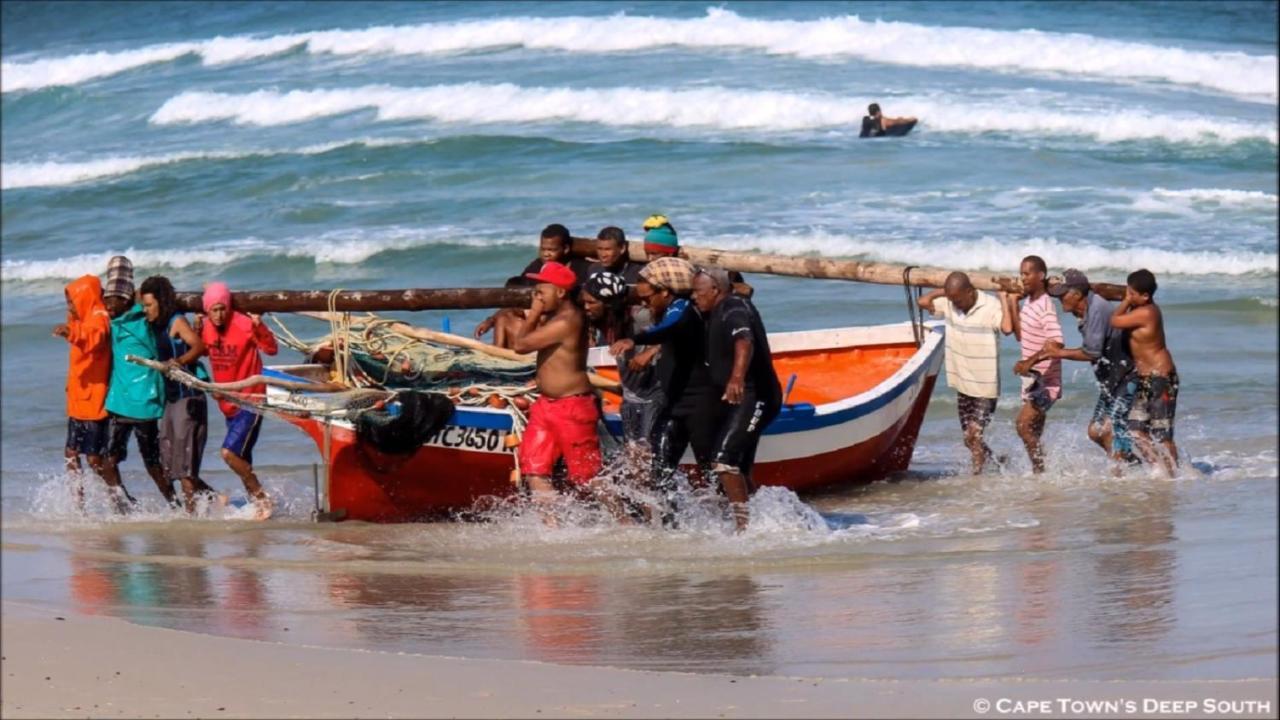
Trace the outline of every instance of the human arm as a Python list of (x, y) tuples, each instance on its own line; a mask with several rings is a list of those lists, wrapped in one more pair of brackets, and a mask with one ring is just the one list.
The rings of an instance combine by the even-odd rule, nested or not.
[(746, 374), (753, 352), (753, 345), (750, 338), (740, 336), (735, 339), (734, 346), (734, 358), (733, 367), (723, 395), (722, 400), (735, 405), (741, 403), (744, 392)]
[(539, 327), (538, 322), (542, 315), (542, 302), (536, 298), (518, 333), (513, 340), (512, 349), (519, 353), (530, 353), (539, 351), (562, 342), (568, 338), (572, 327), (564, 318), (555, 315)]
[(255, 341), (259, 349), (268, 356), (275, 356), (278, 352), (278, 346), (276, 338), (272, 332), (261, 320), (261, 315), (252, 313), (248, 315), (253, 324), (253, 333)]
[(1150, 313), (1149, 305), (1137, 308), (1133, 307), (1133, 300), (1132, 291), (1126, 288), (1126, 293), (1124, 298), (1113, 312), (1109, 320), (1110, 326), (1117, 329), (1126, 330), (1140, 327), (1148, 322)]
[(1011, 293), (1000, 292), (1003, 308), (1003, 314), (1001, 326), (1002, 333), (1006, 335), (1013, 334), (1016, 340), (1021, 341), (1021, 320), (1019, 310), (1017, 304), (1018, 300), (1018, 296)]
[(684, 299), (677, 299), (668, 306), (661, 321), (641, 332), (636, 334), (633, 338), (634, 344), (645, 345), (659, 345), (672, 337), (680, 323), (687, 314), (696, 312), (691, 303)]
[(497, 318), (497, 313), (494, 313), (480, 323), (476, 326), (473, 334), (475, 339), (480, 340), (483, 336), (489, 332), (495, 327)]
[(173, 326), (178, 335), (189, 348), (188, 352), (170, 361), (177, 366), (185, 366), (194, 362), (205, 353), (205, 345), (202, 337), (190, 326), (185, 317), (179, 316), (175, 321)]
[(635, 372), (639, 372), (643, 370), (650, 364), (660, 351), (660, 346), (651, 346), (633, 356), (628, 363), (629, 368)]
[(943, 296), (946, 291), (942, 288), (937, 288), (918, 298), (917, 303), (920, 308), (927, 311), (936, 316), (940, 313), (934, 307), (934, 301)]

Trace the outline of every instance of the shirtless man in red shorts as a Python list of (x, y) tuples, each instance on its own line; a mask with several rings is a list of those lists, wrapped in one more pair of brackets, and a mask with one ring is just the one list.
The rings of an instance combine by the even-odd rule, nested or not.
[(574, 272), (562, 263), (549, 261), (538, 272), (525, 275), (536, 283), (531, 309), (514, 339), (514, 349), (521, 353), (537, 352), (537, 384), (540, 396), (531, 409), (519, 452), (521, 474), (526, 478), (535, 501), (543, 507), (547, 524), (555, 524), (549, 506), (555, 500), (555, 489), (551, 481), (552, 469), (557, 459), (564, 458), (570, 480), (577, 488), (590, 491), (617, 517), (622, 518), (621, 506), (597, 477), (603, 464), (596, 426), (600, 415), (587, 373), (588, 325), (584, 312), (572, 300), (578, 280)]

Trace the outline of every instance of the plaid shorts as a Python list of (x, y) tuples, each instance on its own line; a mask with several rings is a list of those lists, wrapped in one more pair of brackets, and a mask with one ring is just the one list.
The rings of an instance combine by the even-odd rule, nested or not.
[(1148, 435), (1153, 440), (1159, 442), (1172, 441), (1174, 436), (1174, 423), (1179, 385), (1179, 381), (1176, 371), (1166, 375), (1145, 375), (1138, 378), (1132, 409), (1128, 417), (1131, 430)]
[(1129, 431), (1129, 416), (1134, 399), (1135, 381), (1131, 380), (1120, 386), (1114, 393), (1102, 388), (1091, 419), (1092, 424), (1100, 424), (1105, 420), (1110, 420), (1112, 428), (1112, 448), (1114, 453), (1125, 455), (1132, 454), (1132, 443)]

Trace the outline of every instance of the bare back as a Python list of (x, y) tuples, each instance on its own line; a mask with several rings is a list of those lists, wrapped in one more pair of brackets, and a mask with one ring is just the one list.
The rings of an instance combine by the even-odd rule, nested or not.
[(558, 311), (549, 319), (542, 330), (553, 331), (559, 341), (538, 351), (537, 360), (537, 384), (540, 392), (545, 396), (553, 398), (565, 397), (590, 392), (591, 386), (586, 370), (588, 348), (586, 319), (582, 310), (572, 303), (567, 301), (562, 303)]
[(1130, 348), (1137, 372), (1142, 375), (1167, 375), (1175, 371), (1173, 359), (1167, 348), (1161, 310), (1154, 302), (1129, 312), (1140, 314), (1141, 324), (1130, 331)]

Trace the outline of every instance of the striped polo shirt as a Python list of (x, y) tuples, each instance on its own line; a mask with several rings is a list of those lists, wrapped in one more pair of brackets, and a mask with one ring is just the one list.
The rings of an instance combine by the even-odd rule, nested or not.
[(998, 398), (1000, 389), (998, 366), (998, 338), (1002, 317), (1001, 303), (989, 293), (978, 291), (976, 301), (967, 314), (960, 312), (944, 297), (934, 298), (932, 314), (945, 320), (945, 362), (948, 385), (959, 393), (978, 398)]
[[(1063, 333), (1054, 304), (1049, 295), (1045, 292), (1036, 300), (1029, 299), (1025, 300), (1019, 312), (1020, 330), (1021, 358), (1026, 359), (1040, 350), (1048, 340), (1063, 343)], [(1062, 366), (1060, 358), (1043, 360), (1032, 368), (1041, 373), (1042, 382), (1052, 399), (1061, 398), (1062, 384)]]

